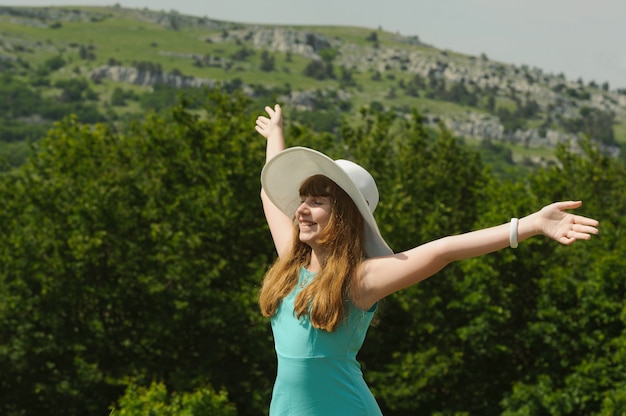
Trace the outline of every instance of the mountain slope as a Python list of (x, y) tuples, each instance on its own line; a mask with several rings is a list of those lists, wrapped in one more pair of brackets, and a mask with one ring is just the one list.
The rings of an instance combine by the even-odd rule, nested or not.
[[(358, 27), (275, 27), (239, 24), (166, 12), (119, 8), (28, 8), (0, 7), (2, 45), (0, 49), (0, 71), (11, 76), (10, 85), (20, 80), (35, 94), (53, 104), (58, 101), (67, 107), (66, 113), (90, 111), (81, 117), (89, 121), (103, 121), (137, 117), (159, 98), (163, 89), (191, 89), (220, 84), (228, 88), (242, 87), (252, 96), (262, 101), (276, 97), (296, 109), (326, 114), (328, 130), (336, 124), (336, 113), (348, 114), (363, 106), (409, 114), (413, 107), (420, 111), (432, 125), (442, 122), (456, 134), (474, 143), (486, 141), (508, 147), (517, 161), (549, 159), (553, 147), (560, 142), (574, 142), (583, 135), (590, 135), (614, 155), (620, 154), (620, 145), (626, 144), (626, 91), (611, 91), (608, 85), (568, 80), (562, 75), (547, 74), (540, 69), (494, 62), (485, 56), (475, 57), (438, 49), (420, 42), (418, 38)], [(29, 106), (31, 112), (18, 108), (7, 108), (12, 123), (19, 127), (43, 125), (55, 119), (52, 112)], [(0, 140), (15, 143), (32, 136), (0, 131)]]

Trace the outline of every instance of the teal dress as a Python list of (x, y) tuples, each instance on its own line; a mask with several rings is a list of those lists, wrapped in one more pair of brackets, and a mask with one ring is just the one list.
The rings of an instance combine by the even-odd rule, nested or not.
[(350, 304), (346, 320), (333, 333), (314, 328), (307, 317), (297, 319), (294, 314), (294, 298), (316, 275), (302, 268), (299, 277), (299, 281), (294, 290), (284, 298), (276, 313), (271, 320), (278, 362), (278, 368), (270, 408), (270, 416), (379, 416), (383, 414), (363, 378), (362, 372), (356, 356), (361, 347), (375, 311), (375, 306), (369, 311), (361, 310)]

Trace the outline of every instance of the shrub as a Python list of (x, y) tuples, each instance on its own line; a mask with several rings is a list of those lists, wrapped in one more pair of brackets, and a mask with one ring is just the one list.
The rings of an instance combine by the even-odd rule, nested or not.
[(143, 387), (133, 383), (129, 384), (124, 395), (119, 401), (119, 408), (112, 408), (111, 415), (128, 416), (143, 416), (148, 415), (171, 416), (200, 416), (204, 415), (221, 416), (237, 416), (235, 404), (229, 403), (226, 390), (216, 392), (210, 387), (202, 388), (190, 393), (179, 394), (175, 393), (169, 394), (163, 382), (152, 382), (149, 387)]

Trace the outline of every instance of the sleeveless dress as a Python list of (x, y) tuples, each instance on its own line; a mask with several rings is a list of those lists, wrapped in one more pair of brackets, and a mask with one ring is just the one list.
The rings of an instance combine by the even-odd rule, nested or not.
[(307, 317), (296, 318), (294, 312), (294, 301), (297, 294), (314, 278), (315, 274), (302, 267), (299, 276), (299, 282), (291, 293), (285, 297), (271, 320), (278, 363), (278, 368), (270, 408), (270, 416), (382, 416), (380, 408), (366, 384), (356, 356), (362, 345), (368, 328), (373, 317), (376, 305), (369, 311), (363, 311), (350, 303), (346, 319), (335, 331), (329, 332), (314, 328)]

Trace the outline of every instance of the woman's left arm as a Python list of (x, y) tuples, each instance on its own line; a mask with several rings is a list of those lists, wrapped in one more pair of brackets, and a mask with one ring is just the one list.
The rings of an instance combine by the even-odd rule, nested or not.
[(365, 260), (359, 270), (359, 292), (355, 299), (359, 307), (371, 306), (377, 301), (390, 294), (419, 282), (433, 275), (452, 262), (484, 255), (510, 246), (512, 239), (520, 242), (536, 235), (544, 235), (568, 246), (578, 240), (588, 240), (593, 235), (598, 233), (598, 221), (564, 211), (582, 206), (582, 201), (555, 202), (543, 208), (539, 211), (522, 218), (512, 225), (508, 223), (493, 227), (458, 235), (446, 237), (430, 242), (398, 254)]

